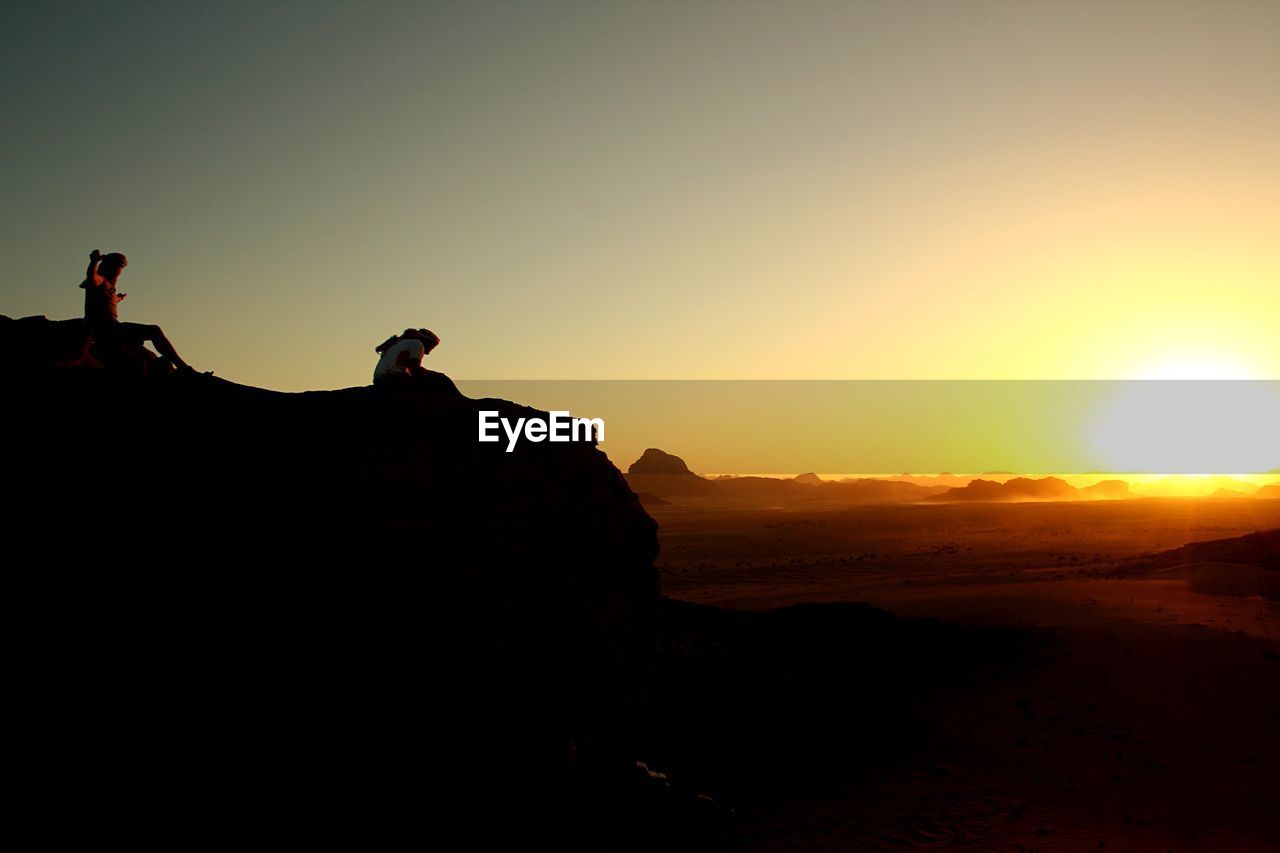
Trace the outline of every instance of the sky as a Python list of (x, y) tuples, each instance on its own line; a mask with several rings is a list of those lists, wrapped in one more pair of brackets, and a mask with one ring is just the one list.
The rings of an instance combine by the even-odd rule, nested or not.
[[(470, 380), (459, 383), (468, 397), (507, 397), (544, 410), (567, 410), (574, 415), (600, 417), (606, 427), (600, 447), (623, 471), (651, 446), (681, 456), (694, 472), (784, 474), (807, 472), (844, 475), (1015, 472), (1029, 475), (1110, 473), (1089, 478), (1086, 484), (1118, 474), (1253, 475), (1254, 486), (1280, 481), (1280, 381), (1129, 380), (1125, 381), (819, 380), (710, 381), (636, 380)], [(494, 427), (492, 435), (510, 436)]]
[(8, 269), (0, 288), (0, 314), (78, 317), (84, 264), (91, 248), (127, 253), (122, 319), (161, 324), (188, 362), (233, 380), (286, 391), (367, 384), (379, 341), (407, 326), (429, 326), (444, 340), (428, 364), (461, 379), (1101, 379), (1167, 377), (1280, 378), (1280, 3), (1265, 1), (1068, 2), (661, 2), (79, 3), (2, 1), (7, 46), (0, 58), (0, 244)]

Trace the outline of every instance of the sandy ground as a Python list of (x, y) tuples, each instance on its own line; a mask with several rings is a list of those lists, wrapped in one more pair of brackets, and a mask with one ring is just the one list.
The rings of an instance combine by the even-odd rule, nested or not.
[(1270, 572), (1210, 563), (1140, 574), (1129, 571), (1136, 558), (1186, 544), (1280, 527), (1280, 502), (1164, 499), (1112, 503), (867, 507), (812, 512), (655, 508), (663, 549), (659, 563), (665, 593), (677, 599), (757, 611), (800, 602), (866, 601), (902, 617), (976, 625), (1050, 628), (1056, 638), (1049, 649), (1014, 671), (938, 694), (919, 709), (926, 726), (898, 760), (817, 792), (773, 802), (742, 816), (737, 846), (755, 849), (899, 849), (913, 847), (1007, 850), (1280, 850), (1280, 609)]

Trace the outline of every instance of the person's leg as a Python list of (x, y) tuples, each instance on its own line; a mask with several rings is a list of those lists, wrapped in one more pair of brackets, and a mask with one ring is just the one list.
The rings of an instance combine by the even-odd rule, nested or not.
[(120, 323), (120, 332), (138, 345), (150, 342), (161, 357), (178, 369), (191, 370), (190, 366), (185, 363), (168, 340), (159, 326), (154, 325), (131, 323)]
[(112, 370), (131, 370), (137, 366), (137, 351), (142, 348), (140, 343), (134, 343), (122, 331), (119, 323), (103, 323), (89, 325), (91, 340), (89, 352), (105, 367)]
[(418, 387), (415, 377), (411, 370), (397, 370), (381, 375), (375, 379), (374, 386), (398, 392), (405, 391), (411, 391)]

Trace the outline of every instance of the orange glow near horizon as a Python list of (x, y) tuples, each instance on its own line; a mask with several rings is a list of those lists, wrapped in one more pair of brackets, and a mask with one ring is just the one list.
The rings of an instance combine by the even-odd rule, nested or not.
[(649, 447), (680, 456), (694, 472), (742, 474), (848, 472), (842, 476), (942, 472), (981, 476), (985, 472), (1012, 472), (1028, 476), (1113, 474), (1122, 479), (1183, 475), (1223, 475), (1246, 478), (1256, 487), (1269, 483), (1280, 470), (1280, 382), (1270, 381), (813, 381), (465, 382), (460, 386), (469, 396), (517, 399), (539, 408), (566, 408), (576, 414), (602, 417), (609, 426), (608, 440), (600, 446), (623, 471)]

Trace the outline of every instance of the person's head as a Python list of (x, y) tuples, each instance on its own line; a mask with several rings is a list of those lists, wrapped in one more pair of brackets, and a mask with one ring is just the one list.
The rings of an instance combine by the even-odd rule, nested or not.
[(401, 338), (413, 338), (419, 340), (424, 346), (425, 353), (429, 354), (440, 342), (440, 338), (434, 333), (427, 329), (424, 328), (420, 329), (406, 329)]
[(118, 279), (121, 273), (128, 263), (127, 258), (122, 253), (114, 252), (102, 256), (98, 268), (98, 274), (110, 281), (114, 281)]

